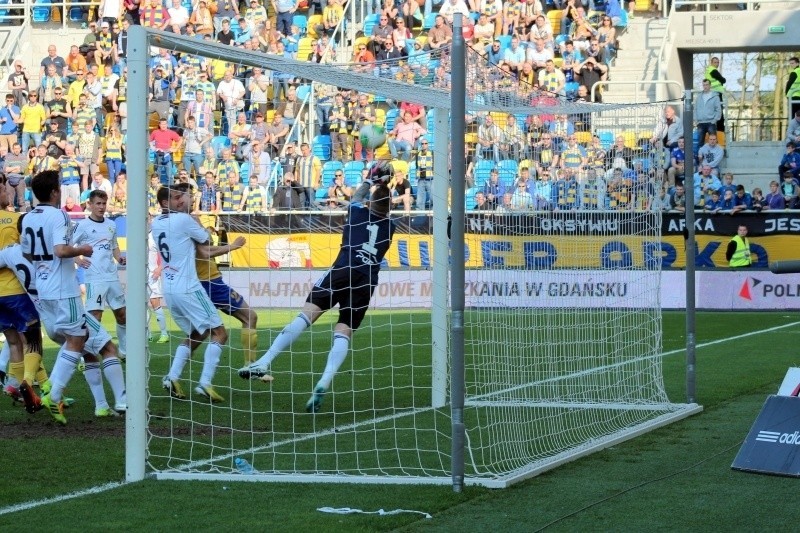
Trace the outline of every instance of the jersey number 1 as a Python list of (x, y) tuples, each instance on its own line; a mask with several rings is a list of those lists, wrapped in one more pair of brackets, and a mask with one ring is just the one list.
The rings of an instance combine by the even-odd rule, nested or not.
[(379, 227), (375, 224), (369, 224), (366, 228), (369, 234), (369, 240), (362, 245), (362, 249), (371, 255), (376, 255), (378, 251), (375, 245), (377, 240)]

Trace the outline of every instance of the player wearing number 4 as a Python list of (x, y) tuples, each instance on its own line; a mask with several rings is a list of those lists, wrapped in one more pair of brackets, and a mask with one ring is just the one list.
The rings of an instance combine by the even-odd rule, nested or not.
[(174, 398), (182, 399), (186, 398), (179, 381), (181, 374), (193, 351), (210, 335), (210, 339), (204, 354), (204, 361), (198, 386), (194, 389), (196, 393), (213, 402), (225, 401), (214, 389), (211, 383), (220, 360), (223, 345), (227, 342), (228, 334), (217, 311), (199, 281), (196, 268), (196, 257), (208, 258), (217, 253), (228, 253), (244, 245), (244, 239), (240, 238), (230, 245), (223, 247), (209, 246), (209, 233), (188, 214), (192, 204), (189, 184), (182, 183), (169, 188), (162, 187), (157, 194), (158, 203), (164, 212), (153, 221), (151, 231), (162, 260), (161, 278), (163, 294), (174, 321), (188, 337), (177, 347), (168, 375), (163, 378), (162, 385)]
[(112, 309), (116, 321), (120, 355), (123, 360), (126, 355), (126, 318), (125, 297), (118, 277), (117, 264), (125, 265), (125, 257), (121, 256), (116, 236), (116, 224), (105, 217), (108, 198), (107, 193), (101, 190), (95, 190), (90, 193), (88, 204), (90, 215), (78, 223), (75, 229), (73, 240), (75, 245), (89, 244), (93, 250), (92, 258), (78, 257), (75, 262), (86, 270), (86, 310), (100, 322), (106, 304)]
[[(328, 310), (339, 304), (339, 318), (334, 328), (333, 340), (324, 371), (306, 405), (307, 412), (318, 412), (325, 394), (330, 386), (334, 376), (347, 356), (351, 335), (362, 322), (378, 280), (381, 263), (391, 244), (395, 226), (389, 216), (391, 205), (391, 193), (386, 183), (393, 175), (391, 164), (379, 161), (370, 169), (367, 181), (363, 182), (354, 195), (348, 210), (348, 217), (343, 229), (341, 249), (331, 269), (314, 285), (300, 314), (282, 330), (264, 356), (238, 371), (242, 379), (259, 378), (268, 374), (270, 363), (297, 339), (299, 335)], [(369, 196), (368, 206), (360, 205)], [(371, 185), (376, 186), (370, 197)]]

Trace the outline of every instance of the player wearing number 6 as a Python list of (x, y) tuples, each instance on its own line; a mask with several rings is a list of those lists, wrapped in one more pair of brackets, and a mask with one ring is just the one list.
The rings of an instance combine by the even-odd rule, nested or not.
[(214, 389), (211, 383), (220, 360), (223, 345), (227, 342), (228, 334), (215, 307), (199, 282), (195, 262), (197, 257), (208, 258), (223, 248), (229, 252), (242, 246), (245, 239), (237, 239), (234, 244), (223, 247), (213, 247), (209, 245), (209, 234), (188, 213), (192, 202), (188, 183), (182, 183), (170, 188), (161, 187), (157, 194), (158, 203), (164, 212), (153, 221), (151, 231), (162, 260), (161, 278), (163, 294), (174, 321), (188, 337), (177, 347), (168, 376), (163, 377), (162, 385), (174, 398), (183, 399), (185, 395), (179, 382), (182, 371), (193, 351), (210, 335), (210, 339), (204, 354), (204, 361), (198, 387), (194, 389), (196, 393), (213, 402), (220, 402), (224, 400)]
[[(314, 285), (301, 312), (275, 339), (269, 350), (257, 361), (239, 370), (239, 376), (244, 379), (259, 378), (268, 374), (271, 362), (325, 312), (339, 304), (339, 317), (334, 329), (332, 346), (329, 352), (325, 369), (306, 405), (307, 412), (318, 412), (324, 397), (337, 371), (346, 358), (352, 333), (361, 325), (378, 280), (381, 263), (391, 244), (395, 226), (389, 216), (391, 205), (391, 193), (386, 183), (392, 176), (392, 166), (386, 162), (378, 162), (370, 170), (367, 181), (363, 182), (352, 198), (343, 232), (341, 249), (331, 269)], [(369, 196), (368, 206), (360, 205)], [(371, 186), (375, 187), (370, 197)]]

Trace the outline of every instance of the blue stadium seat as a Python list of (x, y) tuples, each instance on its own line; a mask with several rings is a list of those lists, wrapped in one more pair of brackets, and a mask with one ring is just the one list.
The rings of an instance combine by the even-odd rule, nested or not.
[(601, 147), (607, 151), (614, 143), (614, 133), (610, 131), (599, 131), (597, 134), (599, 138), (601, 143)]
[(231, 33), (232, 32), (236, 38), (239, 34), (241, 30), (241, 29), (238, 22), (238, 18), (233, 16), (230, 20)]
[(501, 52), (508, 48), (510, 47), (512, 36), (508, 35), (503, 35), (496, 37), (498, 38), (496, 39), (500, 41), (501, 48)]
[(495, 167), (495, 163), (491, 160), (486, 160), (484, 159), (477, 162), (475, 166), (474, 173), (474, 179), (476, 184), (480, 184), (481, 187), (489, 178), (491, 170)]
[(36, 1), (32, 10), (32, 19), (34, 23), (44, 23), (49, 21), (51, 16), (51, 5), (50, 0), (36, 0)]
[(412, 187), (416, 187), (417, 181), (417, 173), (416, 164), (413, 160), (409, 164), (408, 172), (408, 176), (407, 176)]
[(626, 10), (622, 8), (620, 18), (620, 23), (614, 28), (626, 28), (628, 24), (628, 14)]
[(249, 162), (245, 161), (240, 166), (239, 174), (241, 183), (245, 185), (249, 185), (251, 171)]
[(465, 190), (465, 209), (469, 210), (474, 209), (475, 205), (475, 194), (483, 189), (481, 185), (480, 187), (473, 187)]
[(385, 131), (390, 133), (394, 128), (396, 124), (397, 120), (399, 116), (399, 109), (393, 108), (386, 112)]
[(378, 24), (380, 19), (380, 14), (376, 13), (367, 16), (364, 20), (363, 25), (363, 34), (367, 37), (371, 36), (374, 26)]
[(433, 13), (430, 13), (424, 18), (423, 23), (423, 27), (422, 29), (426, 31), (431, 29), (434, 26), (436, 17), (439, 14), (435, 12), (431, 12)]
[(311, 86), (306, 84), (307, 85), (301, 85), (297, 87), (296, 91), (297, 99), (304, 102), (309, 95), (311, 91)]
[(518, 171), (518, 162), (515, 160), (501, 160), (498, 164), (499, 177), (501, 182), (507, 186), (513, 185), (513, 184), (516, 179)]
[(292, 20), (292, 24), (298, 26), (301, 35), (305, 36), (307, 32), (308, 18), (304, 15), (294, 15)]
[(355, 187), (359, 186), (361, 182), (361, 172), (364, 167), (364, 163), (360, 161), (351, 161), (346, 163), (344, 167), (345, 177), (345, 182), (348, 186)]
[(88, 19), (88, 11), (82, 6), (73, 6), (69, 8), (68, 15), (69, 21), (74, 22), (86, 22)]
[(313, 154), (325, 162), (331, 158), (331, 153), (332, 147), (330, 135), (317, 135), (312, 142), (312, 150)]
[(321, 187), (315, 191), (315, 201), (317, 202), (321, 202), (325, 201), (328, 197), (328, 192), (327, 188), (323, 187)]
[(231, 147), (231, 143), (230, 139), (226, 136), (217, 136), (211, 139), (211, 145), (214, 151), (218, 158), (223, 148), (227, 148)]
[(429, 132), (435, 132), (435, 109), (429, 109), (426, 114), (426, 130)]

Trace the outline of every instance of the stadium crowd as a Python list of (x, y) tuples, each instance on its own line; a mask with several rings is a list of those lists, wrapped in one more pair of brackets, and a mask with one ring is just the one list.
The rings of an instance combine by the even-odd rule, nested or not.
[[(351, 63), (351, 69), (412, 84), (448, 89), (452, 15), (460, 12), (468, 18), (464, 34), (470, 46), (469, 98), (482, 105), (519, 108), (600, 102), (616, 51), (618, 34), (635, 11), (634, 1), (623, 7), (618, 0), (566, 0), (543, 4), (540, 0), (442, 0), (390, 0), (355, 10), (364, 28), (347, 57), (342, 28), (347, 18), (341, 0), (260, 2), (155, 0), (136, 2), (104, 0), (89, 11), (86, 38), (71, 45), (63, 58), (55, 43), (35, 68), (16, 60), (7, 81), (8, 94), (0, 114), (0, 156), (17, 209), (25, 211), (36, 203), (29, 186), (31, 175), (50, 168), (61, 172), (64, 209), (81, 212), (92, 190), (103, 189), (110, 195), (109, 213), (126, 211), (125, 141), (127, 132), (127, 34), (135, 23), (248, 50), (319, 63)], [(157, 211), (156, 185), (185, 180), (194, 186), (196, 210), (217, 212), (268, 212), (274, 209), (335, 208), (346, 205), (364, 170), (376, 159), (392, 159), (397, 174), (391, 183), (396, 208), (430, 208), (434, 142), (431, 111), (411, 102), (396, 102), (357, 91), (315, 83), (314, 126), (307, 128), (309, 82), (291, 75), (161, 49), (152, 55), (149, 108), (152, 113), (150, 206)], [(520, 113), (474, 113), (467, 117), (469, 208), (482, 192), (487, 206), (502, 209), (634, 209), (681, 208), (677, 187), (683, 180), (684, 149), (679, 119), (669, 105), (652, 135), (629, 136), (628, 132), (596, 131), (590, 113), (539, 115)], [(717, 179), (723, 155), (714, 134), (719, 72), (707, 71), (709, 120), (697, 120), (701, 136), (697, 179), (704, 180), (703, 164), (711, 165), (710, 176)], [(786, 206), (796, 205), (799, 156), (787, 155), (777, 178)], [(696, 206), (727, 205), (724, 190), (715, 201), (713, 181), (700, 185)]]

